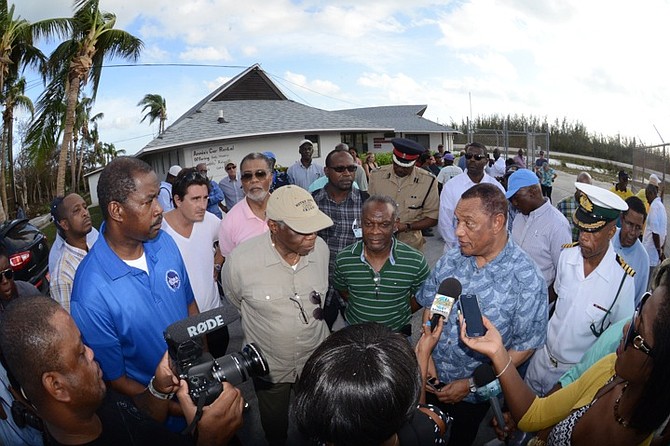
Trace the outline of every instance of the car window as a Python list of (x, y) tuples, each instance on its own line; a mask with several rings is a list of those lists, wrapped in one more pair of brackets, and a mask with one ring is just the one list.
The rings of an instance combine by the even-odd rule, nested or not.
[(37, 228), (27, 222), (22, 222), (9, 229), (5, 235), (4, 240), (4, 244), (9, 251), (12, 252), (24, 249), (42, 235)]

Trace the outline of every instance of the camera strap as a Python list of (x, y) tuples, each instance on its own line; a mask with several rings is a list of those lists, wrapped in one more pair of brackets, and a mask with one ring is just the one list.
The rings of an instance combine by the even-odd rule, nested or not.
[(206, 396), (206, 392), (201, 392), (199, 396), (194, 417), (192, 421), (189, 426), (181, 433), (187, 435), (191, 435), (197, 438), (197, 432), (196, 434), (197, 425), (201, 418), (202, 418), (203, 410), (205, 404)]

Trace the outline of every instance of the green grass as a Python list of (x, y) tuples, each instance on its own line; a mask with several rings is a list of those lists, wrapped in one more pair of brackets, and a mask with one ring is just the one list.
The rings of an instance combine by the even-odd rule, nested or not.
[[(89, 212), (91, 217), (93, 227), (99, 229), (102, 222), (102, 214), (99, 206), (94, 206), (89, 208)], [(47, 225), (40, 229), (46, 236), (50, 246), (52, 245), (55, 239), (56, 235), (56, 229), (52, 221)]]

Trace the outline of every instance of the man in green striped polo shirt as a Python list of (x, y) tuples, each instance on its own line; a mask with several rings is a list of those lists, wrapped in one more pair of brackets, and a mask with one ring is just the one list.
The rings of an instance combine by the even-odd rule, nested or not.
[(364, 204), (362, 210), (362, 240), (346, 247), (336, 257), (333, 278), (333, 285), (348, 303), (345, 315), (346, 321), (350, 324), (366, 322), (376, 322), (384, 324), (393, 330), (411, 335), (410, 315), (419, 308), (413, 296), (429, 274), (429, 269), (423, 254), (394, 237), (399, 222), (397, 205), (389, 196), (373, 195)]

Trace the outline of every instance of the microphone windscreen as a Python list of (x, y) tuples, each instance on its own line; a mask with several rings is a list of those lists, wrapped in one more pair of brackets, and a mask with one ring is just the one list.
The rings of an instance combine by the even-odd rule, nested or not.
[(437, 292), (440, 294), (456, 298), (461, 294), (462, 290), (462, 286), (459, 280), (455, 278), (451, 277), (442, 281), (440, 284)]
[(491, 365), (486, 363), (483, 363), (474, 370), (473, 377), (474, 382), (477, 387), (481, 387), (486, 385), (492, 382), (496, 379), (495, 373)]

